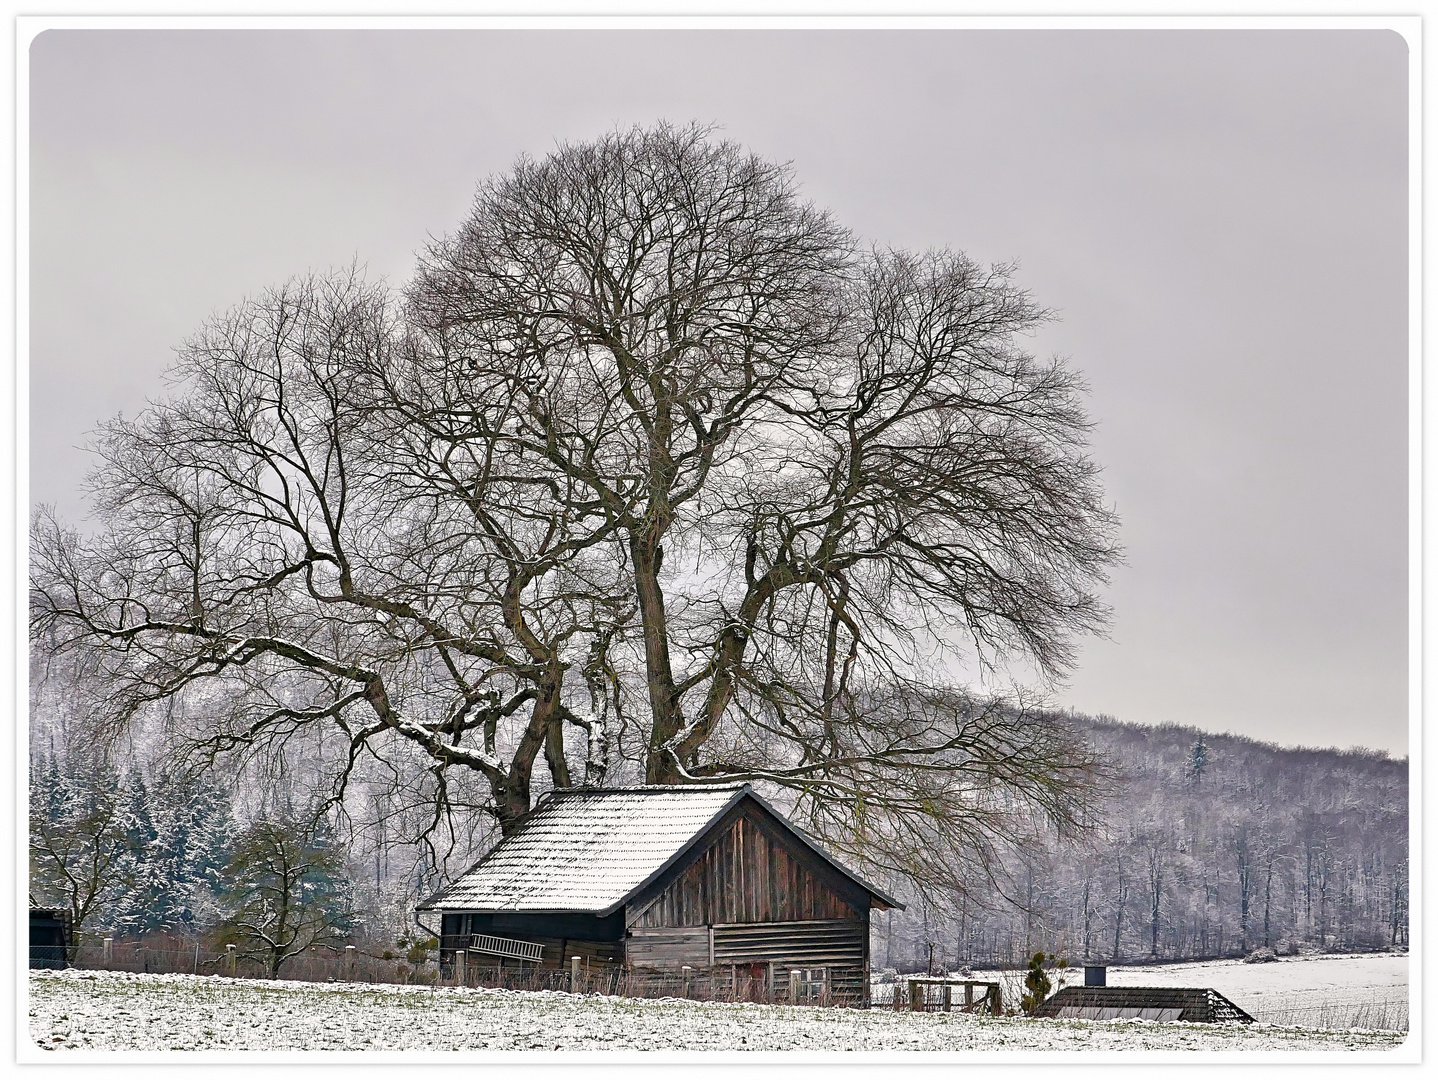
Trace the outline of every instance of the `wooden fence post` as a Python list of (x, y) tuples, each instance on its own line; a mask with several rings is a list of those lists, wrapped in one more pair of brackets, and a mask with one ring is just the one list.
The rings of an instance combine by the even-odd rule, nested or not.
[(194, 952), (193, 974), (198, 974), (200, 943), (196, 940)]
[(951, 1011), (952, 1001), (952, 984), (945, 982), (943, 989), (942, 1011), (947, 1013)]
[(355, 981), (356, 948), (353, 944), (345, 946), (346, 966), (346, 977), (348, 981)]
[(466, 986), (466, 959), (467, 951), (463, 949), (456, 949), (454, 953), (454, 972), (455, 986)]
[(111, 967), (113, 963), (113, 937), (105, 937), (102, 944), (103, 950), (103, 964), (107, 969)]
[(891, 1001), (892, 1007), (895, 1011), (902, 1011), (903, 1007), (903, 999), (902, 990), (904, 985), (896, 978), (893, 984)]
[(799, 970), (791, 970), (789, 973), (789, 1004), (794, 1005), (799, 1004), (800, 994), (800, 982), (801, 978)]
[(581, 993), (580, 985), (581, 971), (580, 973), (581, 957), (576, 955), (570, 957), (570, 993), (577, 994)]
[(236, 972), (236, 965), (237, 953), (235, 944), (226, 944), (226, 967), (230, 976), (235, 976)]
[(925, 986), (917, 980), (911, 980), (909, 984), (910, 1011), (925, 1011)]

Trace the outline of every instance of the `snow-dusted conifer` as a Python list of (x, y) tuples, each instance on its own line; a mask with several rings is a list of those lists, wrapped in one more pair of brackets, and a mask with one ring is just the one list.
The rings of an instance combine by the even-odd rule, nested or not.
[(1201, 782), (1203, 774), (1209, 763), (1209, 751), (1201, 733), (1190, 751), (1189, 764), (1189, 771), (1192, 782), (1196, 784)]

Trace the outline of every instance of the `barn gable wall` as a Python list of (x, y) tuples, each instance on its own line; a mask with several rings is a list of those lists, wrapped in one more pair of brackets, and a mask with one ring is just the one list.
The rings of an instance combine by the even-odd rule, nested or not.
[(654, 892), (628, 905), (627, 926), (637, 929), (675, 928), (742, 923), (788, 923), (815, 920), (864, 920), (868, 910), (867, 896), (832, 870), (812, 852), (793, 842), (765, 820), (762, 810), (751, 803), (742, 804), (715, 831), (713, 840), (691, 853), (688, 862), (665, 874)]

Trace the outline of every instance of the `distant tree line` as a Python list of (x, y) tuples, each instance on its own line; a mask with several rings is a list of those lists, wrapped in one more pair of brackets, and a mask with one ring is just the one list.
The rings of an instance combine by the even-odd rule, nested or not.
[(1288, 748), (1176, 726), (1146, 727), (1073, 716), (1070, 721), (1110, 763), (1117, 783), (1102, 827), (1086, 837), (1048, 835), (1009, 857), (1008, 878), (985, 897), (978, 891), (943, 910), (922, 902), (876, 927), (875, 962), (904, 968), (927, 965), (931, 945), (936, 964), (995, 963), (1020, 965), (1038, 948), (1069, 958), (1129, 962), (1239, 956), (1264, 948), (1276, 951), (1363, 951), (1408, 946), (1408, 762), (1371, 751)]

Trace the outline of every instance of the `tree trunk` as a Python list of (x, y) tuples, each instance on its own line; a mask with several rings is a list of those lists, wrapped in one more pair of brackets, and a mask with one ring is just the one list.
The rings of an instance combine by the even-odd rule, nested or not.
[(1123, 917), (1128, 891), (1127, 884), (1123, 875), (1123, 864), (1121, 858), (1118, 862), (1115, 934), (1112, 958), (1116, 961), (1119, 957), (1120, 951)]
[(1265, 881), (1264, 904), (1264, 947), (1271, 948), (1271, 904), (1274, 869), (1273, 859), (1270, 854), (1267, 863)]
[(667, 633), (667, 624), (663, 592), (658, 579), (663, 557), (662, 548), (652, 529), (631, 539), (629, 547), (634, 570), (636, 590), (644, 637), (647, 689), (651, 710), (652, 725), (646, 760), (646, 784), (673, 784), (679, 782), (678, 762), (665, 746), (679, 733), (682, 723), (675, 694)]
[(1163, 882), (1163, 874), (1162, 857), (1157, 846), (1149, 848), (1150, 920), (1151, 956), (1156, 957), (1158, 953), (1158, 942), (1161, 920), (1161, 901)]
[(1092, 955), (1092, 935), (1091, 930), (1092, 916), (1091, 893), (1091, 879), (1085, 878), (1083, 890), (1083, 959), (1088, 960)]
[(502, 780), (490, 779), (494, 792), (496, 812), (502, 835), (509, 835), (530, 810), (532, 771), (540, 750), (544, 749), (556, 786), (568, 786), (567, 765), (563, 764), (563, 738), (558, 710), (564, 667), (559, 661), (550, 660), (540, 683), (530, 719), (511, 759), (506, 776)]

